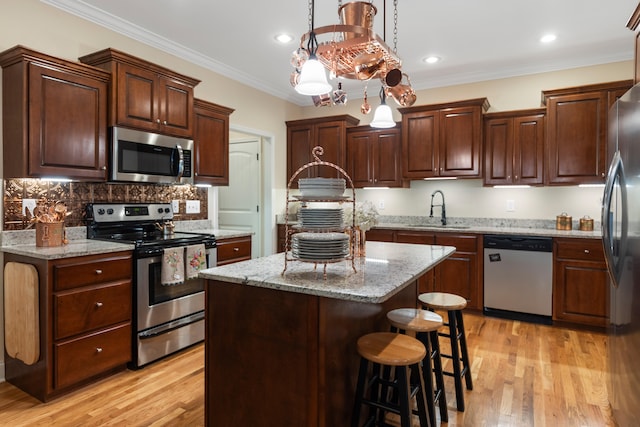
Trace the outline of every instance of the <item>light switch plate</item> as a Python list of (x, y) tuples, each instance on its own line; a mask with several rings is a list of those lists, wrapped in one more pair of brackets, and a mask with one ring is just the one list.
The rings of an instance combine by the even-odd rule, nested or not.
[(35, 209), (37, 203), (37, 199), (23, 199), (22, 202), (22, 214), (26, 216), (26, 209), (24, 208), (28, 208), (31, 215), (33, 215), (34, 207)]
[(172, 203), (172, 210), (174, 214), (180, 213), (179, 212), (179, 205), (180, 201), (178, 200), (173, 200)]
[(186, 203), (186, 213), (189, 214), (195, 214), (200, 213), (200, 201), (198, 200), (187, 200)]
[(511, 199), (510, 199), (506, 201), (506, 209), (508, 212), (512, 212), (515, 211), (515, 201)]

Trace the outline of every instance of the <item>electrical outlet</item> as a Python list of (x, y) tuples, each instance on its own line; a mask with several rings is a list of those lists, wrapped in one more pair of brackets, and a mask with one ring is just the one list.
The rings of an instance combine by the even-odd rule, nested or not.
[(187, 200), (186, 203), (186, 213), (189, 214), (195, 214), (200, 213), (200, 201), (198, 200)]
[(384, 210), (385, 208), (385, 201), (383, 200), (379, 200), (378, 205), (378, 209), (380, 210)]
[(172, 203), (172, 210), (174, 214), (180, 213), (179, 212), (179, 205), (180, 201), (178, 200), (173, 200)]
[(510, 199), (506, 201), (506, 211), (511, 212), (515, 211), (515, 201), (511, 199)]
[(37, 203), (37, 199), (23, 199), (22, 202), (22, 214), (26, 216), (26, 209), (24, 208), (28, 208), (30, 213), (33, 215), (34, 208), (35, 208)]

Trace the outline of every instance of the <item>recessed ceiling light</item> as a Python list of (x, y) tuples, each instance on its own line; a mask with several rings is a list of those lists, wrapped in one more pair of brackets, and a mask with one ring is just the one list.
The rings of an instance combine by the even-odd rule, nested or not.
[(545, 35), (540, 38), (540, 42), (544, 43), (548, 43), (552, 42), (556, 40), (556, 35), (552, 34), (549, 34)]
[(285, 44), (290, 42), (294, 39), (293, 38), (291, 35), (282, 33), (284, 34), (279, 34), (275, 36), (275, 39), (279, 42), (283, 44)]
[(442, 59), (440, 57), (436, 56), (431, 56), (424, 58), (424, 62), (428, 63), (429, 64), (433, 64), (438, 62)]

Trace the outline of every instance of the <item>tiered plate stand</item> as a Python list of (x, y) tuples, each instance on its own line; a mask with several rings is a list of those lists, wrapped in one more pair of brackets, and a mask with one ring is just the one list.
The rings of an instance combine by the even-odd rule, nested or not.
[[(285, 217), (285, 257), (284, 268), (282, 275), (286, 272), (288, 263), (293, 261), (310, 263), (314, 263), (314, 270), (319, 264), (323, 265), (323, 276), (326, 280), (327, 274), (327, 264), (350, 260), (353, 271), (356, 272), (355, 261), (355, 248), (357, 244), (356, 238), (355, 221), (355, 216), (356, 215), (352, 215), (352, 224), (338, 228), (306, 228), (299, 226), (292, 226), (289, 221), (289, 203), (300, 203), (304, 206), (313, 203), (321, 202), (325, 203), (330, 202), (340, 203), (338, 204), (352, 203), (352, 212), (355, 214), (355, 189), (352, 181), (349, 175), (341, 168), (333, 163), (320, 160), (319, 156), (323, 156), (323, 147), (317, 146), (312, 149), (312, 154), (315, 161), (306, 164), (301, 167), (291, 176), (287, 187)], [(347, 255), (329, 259), (320, 259), (316, 260), (294, 256), (292, 249), (292, 236), (299, 232), (312, 233), (344, 233), (348, 236), (349, 242), (349, 250)], [(327, 167), (335, 169), (344, 177), (346, 184), (346, 192), (352, 195), (333, 198), (325, 197), (315, 197), (291, 195), (291, 191), (292, 183), (296, 182), (300, 174), (306, 170), (313, 167)]]

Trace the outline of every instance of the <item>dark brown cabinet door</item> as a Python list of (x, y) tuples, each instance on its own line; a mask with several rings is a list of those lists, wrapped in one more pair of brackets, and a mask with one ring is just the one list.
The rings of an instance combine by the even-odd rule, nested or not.
[(482, 114), (490, 106), (485, 98), (476, 99), (446, 104), (412, 107), (398, 109), (402, 114), (402, 145), (403, 165), (402, 174), (405, 179), (420, 179), (434, 177), (480, 177), (482, 172), (482, 135), (483, 127)]
[(159, 85), (160, 93), (158, 97), (158, 102), (160, 105), (160, 128), (163, 133), (169, 133), (174, 135), (188, 137), (192, 136), (194, 123), (194, 101), (193, 88), (181, 82), (167, 78), (159, 77)]
[(477, 235), (460, 235), (444, 234), (436, 234), (435, 243), (439, 245), (456, 247), (456, 252), (451, 256), (435, 267), (435, 291), (451, 293), (464, 297), (467, 301), (467, 308), (475, 310), (483, 310), (483, 286), (481, 261), (482, 257), (482, 237)]
[(543, 184), (543, 171), (545, 128), (545, 109), (540, 109), (507, 112), (485, 114), (484, 138), (484, 160), (485, 164), (484, 185), (503, 185), (516, 184), (539, 185)]
[(158, 125), (156, 121), (160, 116), (160, 106), (155, 94), (159, 92), (158, 81), (155, 73), (126, 64), (117, 64), (116, 85), (117, 90), (116, 100), (115, 121), (113, 124), (127, 125), (135, 128), (153, 131), (157, 131)]
[(346, 171), (352, 179), (354, 186), (358, 188), (369, 187), (400, 187), (404, 184), (401, 175), (401, 144), (399, 128), (387, 129), (373, 129), (367, 126), (366, 128), (352, 128), (347, 133), (347, 140)]
[(195, 154), (193, 167), (195, 175), (195, 184), (229, 185), (229, 116), (234, 110), (198, 99), (194, 103), (195, 122), (194, 131), (194, 148)]
[(608, 109), (615, 100), (615, 96), (631, 87), (632, 81), (622, 81), (582, 87), (570, 88), (543, 92), (543, 98), (547, 106), (547, 184), (564, 184), (603, 183), (608, 163), (607, 142)]
[(586, 325), (606, 327), (608, 323), (609, 286), (605, 261), (601, 242), (597, 240), (581, 239), (555, 239), (554, 281), (553, 294), (554, 295), (553, 316), (554, 320), (564, 321)]
[(109, 74), (84, 65), (55, 58), (19, 46), (0, 54), (0, 64), (3, 68), (3, 136), (4, 144), (3, 177), (8, 178), (35, 177), (64, 177), (81, 180), (104, 181), (107, 177), (107, 110)]
[[(323, 154), (318, 158), (322, 161), (330, 162), (344, 169), (346, 163), (346, 133), (347, 127), (357, 125), (359, 120), (351, 116), (343, 115), (313, 119), (308, 119), (292, 121), (287, 121), (287, 183), (300, 168), (315, 160), (312, 153), (313, 147), (320, 146), (323, 150)], [(300, 171), (291, 184), (291, 188), (297, 188), (297, 179), (301, 178), (318, 177), (334, 178), (343, 176), (336, 169), (326, 166), (313, 166)]]

